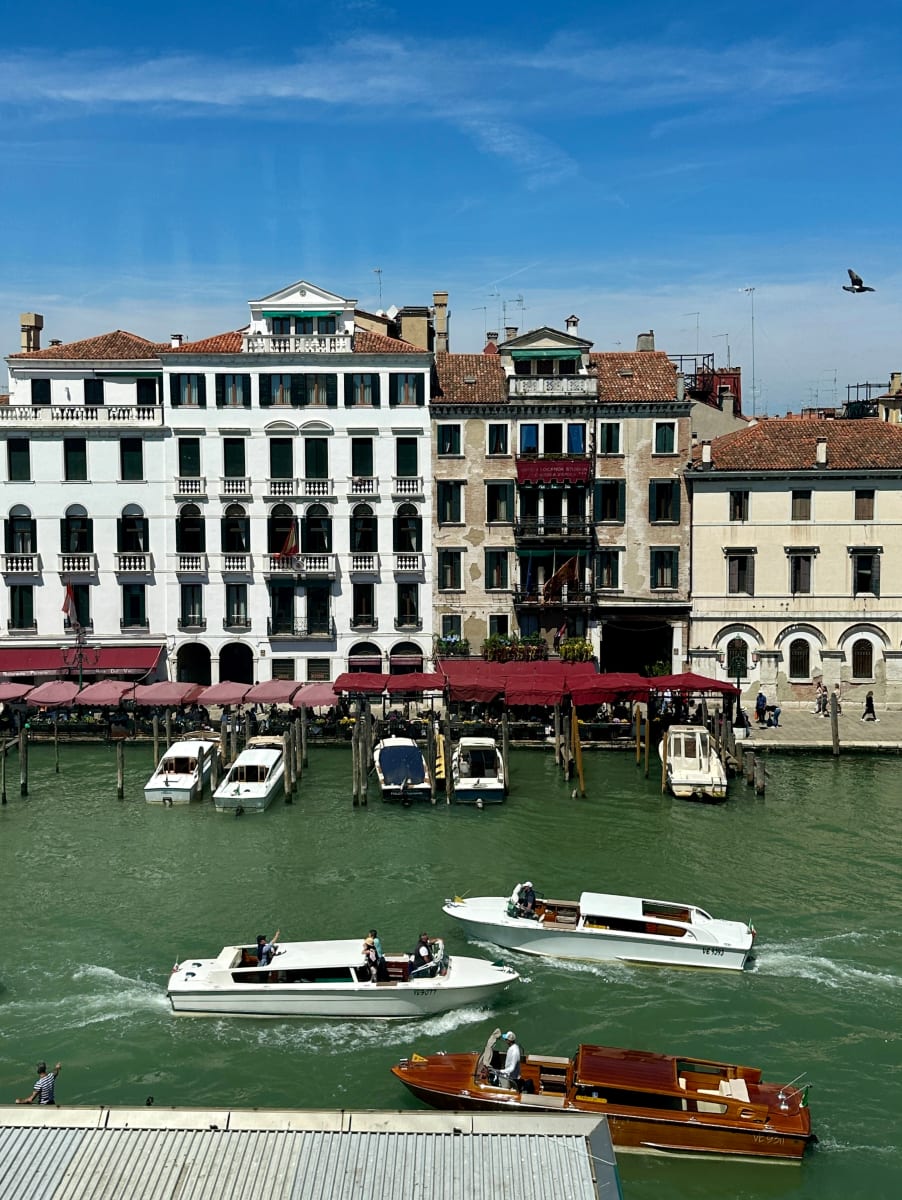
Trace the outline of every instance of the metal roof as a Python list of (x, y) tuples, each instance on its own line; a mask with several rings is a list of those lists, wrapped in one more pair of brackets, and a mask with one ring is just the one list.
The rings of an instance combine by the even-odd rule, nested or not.
[(340, 1112), (126, 1108), (36, 1108), (0, 1109), (0, 1194), (7, 1200), (166, 1200), (177, 1195), (180, 1200), (473, 1200), (619, 1200), (621, 1193), (606, 1120), (592, 1115), (520, 1115), (420, 1112)]

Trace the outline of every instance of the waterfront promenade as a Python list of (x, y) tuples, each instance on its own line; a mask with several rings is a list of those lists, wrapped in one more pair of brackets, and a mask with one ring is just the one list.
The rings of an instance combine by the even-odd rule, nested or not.
[[(737, 753), (743, 748), (758, 751), (791, 752), (819, 752), (832, 753), (831, 719), (816, 716), (806, 707), (801, 709), (784, 709), (781, 714), (779, 727), (761, 729), (753, 723), (749, 738), (744, 741), (737, 741)], [(839, 716), (840, 753), (864, 752), (881, 753), (902, 753), (902, 709), (879, 712), (879, 722), (864, 722), (860, 720), (861, 708), (857, 703), (854, 707), (846, 706), (843, 714)]]

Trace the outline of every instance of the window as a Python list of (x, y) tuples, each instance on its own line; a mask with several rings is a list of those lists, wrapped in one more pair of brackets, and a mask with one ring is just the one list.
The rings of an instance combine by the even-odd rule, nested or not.
[(242, 583), (226, 583), (226, 604), (225, 625), (230, 628), (247, 628), (251, 625), (248, 617), (247, 594), (247, 585)]
[(30, 464), (30, 441), (26, 438), (10, 438), (7, 442), (7, 455), (8, 475), (9, 481), (30, 481), (31, 477)]
[(852, 645), (852, 677), (857, 680), (870, 680), (873, 676), (873, 644), (867, 639), (859, 638)]
[(487, 455), (509, 455), (509, 432), (507, 424), (490, 424), (488, 426)]
[(294, 605), (295, 589), (293, 583), (282, 581), (271, 581), (269, 586), (270, 590), (270, 609), (269, 628), (271, 633), (280, 634), (294, 634)]
[(270, 478), (284, 480), (293, 478), (294, 474), (293, 442), (291, 438), (271, 438), (269, 442), (269, 456)]
[(176, 552), (187, 554), (202, 554), (205, 550), (205, 524), (203, 516), (199, 507), (193, 504), (187, 504), (182, 507), (176, 520)]
[(337, 376), (332, 374), (311, 374), (301, 377), (306, 386), (306, 404), (313, 406), (325, 406), (334, 407), (337, 403)]
[(867, 594), (879, 596), (880, 574), (880, 557), (878, 553), (853, 551), (851, 556), (852, 560), (852, 574), (853, 594)]
[(597, 480), (595, 486), (595, 521), (602, 523), (625, 523), (625, 481), (616, 479), (610, 480)]
[(389, 403), (393, 406), (402, 406), (423, 405), (425, 401), (424, 379), (422, 375), (414, 373), (405, 373), (389, 375)]
[(743, 638), (735, 637), (727, 644), (726, 657), (727, 672), (730, 678), (738, 680), (748, 676), (749, 668), (749, 649), (748, 644)]
[(170, 378), (170, 401), (172, 407), (186, 406), (193, 407), (206, 407), (206, 383), (205, 376), (201, 374), (172, 374)]
[(161, 386), (161, 377), (138, 379), (136, 386), (136, 396), (138, 407), (153, 407), (157, 405), (159, 393)]
[(86, 406), (99, 406), (104, 404), (104, 383), (103, 379), (86, 378), (84, 381), (84, 402)]
[(308, 584), (306, 591), (306, 608), (307, 630), (309, 635), (329, 635), (333, 632), (330, 608), (330, 586), (326, 584)]
[(312, 335), (314, 331), (314, 319), (311, 317), (295, 317), (294, 331), (298, 335)]
[(251, 404), (251, 378), (249, 374), (216, 374), (215, 379), (216, 407), (242, 407), (249, 408)]
[(584, 455), (586, 451), (586, 426), (582, 423), (577, 424), (568, 424), (567, 429), (567, 454)]
[(393, 539), (393, 548), (396, 553), (405, 553), (420, 552), (422, 548), (422, 519), (414, 505), (406, 503), (399, 506), (394, 520)]
[(791, 519), (794, 521), (811, 521), (811, 505), (812, 493), (810, 489), (795, 489), (792, 491), (791, 504)]
[(415, 583), (400, 583), (397, 587), (397, 619), (399, 627), (408, 628), (418, 628), (420, 624), (419, 611), (419, 586)]
[(202, 628), (205, 623), (203, 617), (203, 589), (201, 584), (182, 584), (180, 590), (180, 601), (181, 627)]
[(86, 481), (87, 477), (86, 438), (63, 438), (64, 477), (65, 481)]
[(221, 549), (224, 554), (244, 554), (250, 552), (250, 522), (242, 505), (234, 504), (227, 507), (221, 523)]
[(488, 523), (512, 523), (514, 508), (514, 487), (513, 482), (486, 483), (486, 518)]
[(344, 402), (346, 407), (380, 407), (380, 378), (378, 374), (362, 373), (353, 373), (344, 376)]
[(271, 661), (272, 665), (271, 670), (273, 679), (291, 682), (295, 681), (295, 670), (296, 660), (293, 658), (275, 657)]
[(9, 517), (5, 524), (5, 553), (22, 554), (37, 553), (36, 523), (29, 509), (22, 505), (16, 505), (10, 511)]
[(439, 550), (438, 556), (439, 590), (461, 590), (462, 572), (462, 550)]
[(489, 636), (509, 637), (509, 617), (505, 614), (489, 614)]
[(36, 629), (33, 606), (33, 586), (16, 584), (9, 587), (9, 603), (10, 607), (9, 626), (10, 630), (32, 630)]
[(308, 437), (304, 439), (305, 473), (305, 478), (313, 480), (324, 480), (329, 478), (328, 445), (328, 438)]
[(351, 442), (351, 474), (356, 479), (371, 479), (374, 474), (373, 438), (352, 437)]
[(355, 507), (350, 518), (350, 550), (355, 553), (374, 553), (378, 551), (377, 520), (370, 505), (362, 504)]
[(272, 334), (275, 336), (285, 337), (291, 335), (291, 318), (287, 317), (274, 317), (272, 320)]
[(620, 585), (619, 574), (620, 550), (605, 549), (598, 552), (597, 560), (596, 583), (597, 588), (604, 590), (618, 590)]
[(122, 438), (120, 442), (120, 473), (122, 481), (138, 481), (144, 479), (143, 449), (142, 438)]
[(442, 456), (459, 456), (461, 452), (461, 429), (459, 425), (437, 425), (437, 455)]
[(288, 374), (274, 374), (272, 375), (260, 375), (259, 380), (260, 397), (259, 401), (261, 406), (268, 406), (272, 405), (281, 406), (297, 405), (301, 404), (300, 387), (297, 381), (299, 377)]
[(375, 609), (374, 605), (375, 587), (373, 583), (355, 583), (352, 587), (352, 628), (365, 627), (370, 628), (374, 626), (375, 618)]
[(810, 644), (803, 638), (796, 638), (789, 644), (789, 679), (810, 679)]
[(267, 520), (267, 553), (289, 558), (298, 554), (298, 524), (293, 511), (291, 507), (285, 504), (278, 504), (273, 507)]
[(336, 332), (336, 320), (335, 316), (322, 316), (317, 319), (317, 330), (320, 335), (334, 335)]
[(184, 478), (199, 478), (201, 473), (200, 438), (178, 438), (178, 474)]
[(147, 551), (149, 547), (148, 528), (148, 521), (137, 506), (128, 506), (123, 512), (122, 516), (117, 522), (117, 552), (122, 553), (142, 553)]
[(790, 572), (790, 591), (792, 595), (803, 595), (811, 593), (813, 554), (798, 554), (794, 553), (789, 556)]
[(599, 455), (619, 455), (621, 451), (621, 428), (620, 423), (608, 422), (602, 422), (598, 428), (598, 437)]
[(729, 520), (732, 522), (741, 522), (748, 521), (749, 517), (749, 492), (746, 490), (731, 490), (729, 493)]
[(331, 553), (332, 547), (332, 521), (327, 508), (322, 505), (312, 505), (307, 511), (306, 515), (302, 521), (302, 550), (307, 553)]
[(462, 484), (458, 482), (439, 481), (436, 488), (438, 520), (439, 525), (462, 523)]
[(146, 589), (144, 584), (136, 583), (122, 584), (122, 613), (121, 624), (123, 628), (147, 628), (146, 607)]
[(223, 449), (223, 477), (233, 479), (246, 478), (245, 438), (224, 438), (222, 443)]
[(556, 423), (546, 423), (543, 427), (542, 433), (543, 437), (543, 442), (542, 447), (545, 454), (550, 454), (559, 455), (563, 453), (564, 445), (564, 439), (563, 426)]
[(654, 431), (654, 454), (672, 454), (676, 452), (676, 422), (668, 421), (655, 422)]
[(87, 516), (86, 510), (81, 505), (74, 505), (69, 507), (60, 522), (60, 547), (62, 553), (88, 553), (93, 552), (93, 523)]
[(327, 682), (331, 680), (330, 661), (328, 658), (307, 658), (307, 682)]
[(503, 590), (508, 588), (508, 552), (504, 550), (485, 550), (485, 590)]
[[(72, 593), (75, 610), (76, 623), (83, 628), (90, 629), (92, 625), (90, 613), (90, 587), (86, 584), (71, 584)], [(64, 630), (70, 630), (74, 628), (68, 618), (64, 618)]]
[(675, 480), (649, 480), (649, 522), (654, 523), (675, 523), (679, 521), (680, 507), (679, 482)]
[(441, 638), (449, 640), (460, 640), (462, 636), (462, 617), (458, 614), (444, 614), (441, 618)]
[(49, 379), (31, 379), (31, 402), (33, 406), (49, 406), (51, 402), (51, 385)]
[(678, 556), (679, 552), (677, 548), (652, 548), (650, 552), (651, 588), (655, 590), (677, 589), (678, 585)]
[(729, 595), (746, 595), (751, 596), (755, 595), (754, 580), (754, 570), (755, 564), (754, 555), (750, 553), (727, 554), (728, 591)]
[(874, 517), (874, 509), (875, 491), (872, 489), (856, 489), (854, 496), (854, 519), (857, 521), (873, 521)]
[(416, 478), (418, 474), (418, 452), (417, 439), (413, 437), (397, 437), (396, 442), (396, 476), (403, 478)]
[(519, 429), (519, 451), (521, 455), (536, 455), (538, 452), (538, 424), (522, 424)]

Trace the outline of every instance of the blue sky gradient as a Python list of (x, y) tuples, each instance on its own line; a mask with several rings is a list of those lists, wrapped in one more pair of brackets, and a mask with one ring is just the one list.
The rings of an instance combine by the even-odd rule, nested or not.
[[(557, 325), (572, 311), (597, 349), (631, 348), (638, 332), (654, 327), (659, 348), (675, 353), (707, 349), (744, 366), (746, 409), (751, 409), (751, 309), (754, 290), (757, 409), (773, 413), (844, 398), (846, 382), (885, 379), (902, 365), (900, 284), (900, 11), (897, 3), (873, 2), (859, 14), (839, 2), (662, 4), (571, 3), (553, 12), (538, 2), (429, 6), (344, 0), (317, 8), (274, 0), (262, 7), (200, 1), (182, 10), (51, 1), (6, 13), (0, 61), (3, 76), (0, 316), (4, 353), (18, 348), (18, 313), (33, 308), (45, 314), (45, 336), (69, 340), (120, 327), (160, 340), (176, 329), (193, 338), (240, 326), (248, 319), (245, 302), (301, 277), (378, 308), (380, 267), (384, 306), (428, 303), (435, 288), (450, 291), (453, 350), (481, 350), (487, 327)], [(840, 290), (851, 265), (878, 291), (853, 297)]]

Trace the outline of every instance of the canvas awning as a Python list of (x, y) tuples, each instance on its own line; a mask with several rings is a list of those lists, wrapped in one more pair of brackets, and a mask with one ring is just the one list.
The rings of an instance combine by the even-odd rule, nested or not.
[(389, 676), (387, 687), (390, 695), (407, 692), (417, 694), (422, 694), (426, 692), (435, 692), (440, 693), (444, 691), (445, 683), (444, 675), (437, 673), (411, 672), (411, 673)]
[(34, 684), (6, 683), (0, 683), (0, 702), (7, 701), (12, 701), (20, 699), (27, 695), (33, 688)]
[(108, 679), (90, 684), (83, 688), (74, 699), (73, 703), (78, 706), (91, 707), (118, 706), (124, 698), (130, 698), (134, 685), (128, 681)]
[(331, 682), (315, 682), (304, 685), (294, 695), (291, 702), (294, 707), (306, 707), (310, 708), (327, 707), (334, 707), (338, 702), (338, 698), (335, 693)]
[(680, 674), (652, 677), (648, 682), (650, 687), (659, 692), (668, 689), (674, 691), (694, 693), (716, 692), (723, 694), (738, 694), (739, 690), (733, 683), (699, 675), (693, 672), (685, 672)]
[(183, 682), (176, 682), (163, 680), (147, 685), (137, 685), (134, 690), (134, 703), (139, 706), (151, 706), (176, 707), (194, 702), (203, 689), (203, 685)]
[(202, 705), (218, 705), (223, 706), (243, 703), (251, 685), (224, 681), (208, 687), (201, 691), (197, 697), (197, 702)]
[(245, 703), (289, 703), (294, 695), (303, 686), (299, 681), (273, 679), (253, 685), (245, 696)]
[(50, 680), (33, 689), (28, 695), (28, 706), (69, 706), (79, 690), (78, 684), (70, 681)]
[(647, 701), (651, 682), (639, 674), (623, 672), (611, 672), (590, 676), (582, 676), (571, 680), (570, 691), (572, 702), (576, 707), (587, 705), (591, 706), (623, 700), (636, 701)]
[(338, 677), (332, 686), (335, 693), (351, 693), (376, 695), (384, 693), (389, 676), (381, 673), (359, 672), (345, 672)]
[(591, 460), (581, 455), (580, 457), (555, 459), (543, 458), (519, 458), (516, 463), (517, 473), (517, 483), (522, 484), (584, 484), (589, 482), (591, 471)]
[[(163, 649), (162, 645), (118, 646), (99, 646), (87, 645), (81, 648), (81, 670), (83, 675), (142, 676), (150, 674), (156, 667)], [(21, 676), (49, 676), (55, 677), (79, 675), (78, 647), (70, 646), (58, 647), (20, 647), (0, 649), (0, 677)]]

